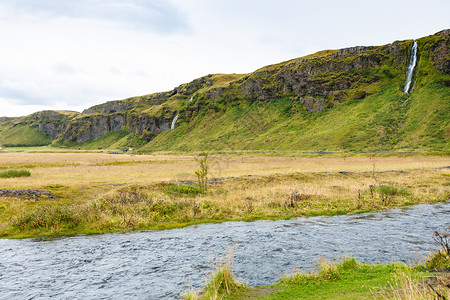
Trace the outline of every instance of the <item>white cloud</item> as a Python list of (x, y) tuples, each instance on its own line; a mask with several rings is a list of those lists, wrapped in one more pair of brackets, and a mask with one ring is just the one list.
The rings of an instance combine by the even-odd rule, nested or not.
[(201, 76), (212, 73), (239, 73), (250, 72), (265, 65), (290, 59), (324, 49), (333, 49), (358, 45), (380, 45), (396, 40), (421, 37), (449, 27), (447, 13), (450, 9), (450, 1), (430, 0), (425, 7), (418, 1), (356, 1), (234, 0), (222, 1), (200, 0), (106, 0), (0, 0), (0, 33), (2, 48), (0, 58), (0, 101), (3, 105), (0, 115), (21, 115), (30, 109), (82, 109), (106, 101), (168, 90)]

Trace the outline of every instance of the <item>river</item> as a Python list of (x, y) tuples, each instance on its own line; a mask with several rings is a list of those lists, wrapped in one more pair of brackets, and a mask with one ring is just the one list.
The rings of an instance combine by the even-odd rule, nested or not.
[(276, 282), (283, 274), (292, 272), (295, 268), (310, 270), (315, 268), (315, 260), (321, 255), (327, 258), (338, 258), (345, 255), (351, 255), (361, 262), (385, 263), (398, 260), (409, 263), (439, 248), (432, 238), (433, 231), (446, 228), (450, 223), (450, 201), (431, 205), (421, 205), (379, 212), (349, 215), (313, 217), (274, 221), (232, 222), (198, 225), (180, 229), (86, 236), (66, 237), (48, 240), (33, 239), (23, 240), (0, 240), (0, 299), (45, 299), (49, 298), (80, 299), (164, 299), (177, 298), (190, 288), (200, 289), (216, 262), (232, 249), (234, 257), (234, 269), (239, 281), (252, 286), (266, 285)]

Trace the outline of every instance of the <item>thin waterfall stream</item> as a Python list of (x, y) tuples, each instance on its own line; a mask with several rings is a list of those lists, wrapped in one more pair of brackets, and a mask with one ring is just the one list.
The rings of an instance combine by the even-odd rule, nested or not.
[(176, 122), (179, 116), (179, 112), (174, 118), (171, 124), (171, 128), (169, 129), (173, 130), (175, 127)]
[(411, 88), (412, 78), (413, 80), (414, 69), (416, 65), (417, 61), (417, 51), (418, 47), (415, 39), (411, 49), (411, 53), (407, 70), (406, 83), (403, 92), (405, 93), (409, 93)]
[(384, 263), (399, 261), (409, 263), (439, 248), (432, 238), (433, 231), (443, 229), (450, 225), (450, 201), (430, 205), (421, 205), (378, 212), (333, 216), (307, 217), (288, 220), (244, 222), (229, 222), (217, 224), (202, 224), (179, 229), (68, 237), (46, 240), (16, 240), (0, 239), (0, 299), (178, 299), (182, 293), (190, 289), (199, 289), (204, 286), (209, 273), (231, 247), (234, 255), (233, 267), (238, 280), (251, 286), (268, 285), (279, 280), (283, 274), (290, 273), (297, 268), (312, 271), (315, 267), (315, 260), (321, 255), (329, 259), (335, 259), (346, 255), (355, 257), (359, 262)]

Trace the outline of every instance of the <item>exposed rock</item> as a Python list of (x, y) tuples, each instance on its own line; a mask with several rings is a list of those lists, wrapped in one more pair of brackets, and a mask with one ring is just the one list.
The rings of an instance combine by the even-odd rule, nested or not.
[(47, 111), (43, 111), (37, 112), (25, 117), (23, 117), (13, 126), (22, 125), (28, 125), (32, 128), (36, 128), (40, 131), (51, 137), (56, 138), (60, 133), (64, 131), (68, 123), (68, 120), (78, 115), (78, 112), (66, 111), (62, 112), (46, 110)]
[(114, 101), (109, 101), (103, 104), (93, 106), (83, 111), (83, 114), (88, 114), (99, 113), (108, 114), (112, 113), (125, 112), (132, 103), (128, 101), (125, 101), (118, 100)]
[(4, 190), (0, 190), (0, 197), (8, 197), (21, 198), (29, 200), (33, 199), (34, 200), (39, 200), (43, 198), (57, 200), (55, 199), (59, 199), (50, 192), (41, 190), (27, 189), (8, 189)]
[(450, 74), (450, 30), (443, 30), (435, 35), (443, 39), (441, 40), (443, 41), (434, 43), (430, 48), (430, 60), (436, 67), (441, 72), (446, 74)]
[(315, 98), (310, 96), (306, 96), (308, 97), (303, 98), (303, 102), (301, 99), (301, 101), (307, 110), (311, 112), (318, 112), (323, 111), (326, 107), (326, 103), (324, 98)]
[(118, 131), (124, 129), (125, 118), (124, 113), (116, 113), (114, 114), (88, 114), (82, 117), (77, 118), (71, 121), (63, 133), (61, 137), (65, 140), (70, 140), (75, 141), (80, 143), (106, 135), (108, 133)]
[(4, 122), (9, 121), (14, 119), (15, 118), (7, 117), (0, 117), (0, 122)]
[(136, 134), (141, 135), (143, 134), (144, 130), (146, 130), (156, 134), (160, 133), (164, 131), (170, 130), (171, 123), (173, 118), (167, 119), (169, 118), (158, 118), (146, 115), (140, 115), (129, 118), (127, 121), (127, 130)]

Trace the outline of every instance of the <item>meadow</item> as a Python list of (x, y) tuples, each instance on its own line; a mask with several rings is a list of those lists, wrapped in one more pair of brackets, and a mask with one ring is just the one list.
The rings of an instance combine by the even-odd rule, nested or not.
[(59, 235), (88, 234), (121, 231), (171, 228), (206, 222), (219, 222), (233, 220), (275, 219), (317, 215), (329, 215), (387, 209), (395, 207), (449, 200), (450, 191), (450, 173), (448, 155), (400, 154), (366, 154), (352, 155), (340, 153), (323, 155), (297, 152), (249, 152), (209, 153), (206, 163), (208, 170), (205, 187), (199, 187), (197, 173), (200, 169), (200, 163), (205, 157), (198, 153), (183, 154), (175, 153), (165, 153), (148, 155), (114, 154), (103, 152), (48, 152), (44, 149), (0, 152), (0, 172), (29, 172), (30, 176), (0, 178), (0, 190), (29, 190), (38, 191), (37, 196), (25, 193), (0, 197), (0, 237), (14, 238)]

